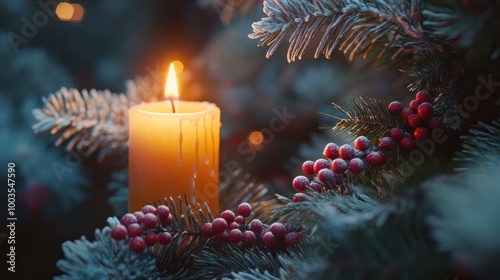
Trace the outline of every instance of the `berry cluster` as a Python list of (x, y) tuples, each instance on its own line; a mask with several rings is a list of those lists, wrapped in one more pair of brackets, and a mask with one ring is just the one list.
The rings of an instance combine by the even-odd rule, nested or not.
[(137, 253), (141, 253), (148, 246), (153, 246), (159, 243), (163, 245), (168, 245), (172, 238), (169, 232), (163, 229), (172, 223), (173, 218), (168, 207), (164, 205), (160, 205), (157, 207), (150, 205), (146, 205), (139, 211), (125, 214), (120, 220), (120, 224), (115, 225), (111, 230), (110, 236), (117, 241), (128, 237), (131, 238), (129, 246), (131, 250)]
[[(437, 117), (433, 117), (434, 111), (432, 103), (432, 96), (428, 91), (422, 90), (417, 93), (414, 100), (411, 101), (407, 109), (398, 101), (393, 101), (388, 108), (389, 113), (395, 115), (401, 115), (406, 122), (407, 127), (390, 129), (387, 136), (380, 138), (375, 146), (366, 136), (360, 136), (355, 139), (354, 146), (347, 144), (340, 146), (340, 147), (333, 143), (328, 143), (325, 147), (323, 153), (326, 159), (322, 158), (315, 161), (308, 160), (303, 163), (302, 170), (305, 176), (302, 175), (295, 177), (292, 184), (295, 189), (298, 193), (294, 195), (293, 200), (295, 202), (305, 201), (306, 197), (303, 193), (307, 187), (318, 192), (322, 192), (326, 188), (341, 184), (346, 178), (348, 173), (355, 174), (359, 174), (363, 172), (367, 165), (373, 167), (379, 167), (385, 165), (387, 160), (386, 154), (395, 148), (398, 143), (404, 151), (409, 151), (413, 149), (415, 144), (415, 139), (421, 141), (429, 137), (430, 132), (435, 129), (441, 127), (441, 123)], [(317, 176), (311, 182), (306, 176)]]
[(400, 115), (405, 120), (408, 127), (404, 128), (408, 131), (404, 131), (400, 128), (392, 128), (389, 132), (389, 136), (393, 141), (398, 141), (402, 149), (406, 151), (411, 151), (415, 145), (415, 140), (421, 141), (429, 137), (430, 134), (433, 130), (441, 127), (441, 123), (439, 119), (433, 116), (434, 112), (432, 96), (428, 91), (422, 90), (415, 95), (415, 99), (410, 102), (408, 108), (404, 108), (402, 103), (398, 101), (391, 102), (388, 108), (389, 112), (394, 115)]
[[(245, 219), (251, 215), (252, 211), (251, 205), (247, 203), (243, 203), (238, 206), (237, 217), (234, 212), (230, 210), (223, 211), (220, 216), (202, 226), (200, 234), (207, 238), (211, 238), (220, 242), (227, 243), (239, 248), (244, 249), (257, 244), (263, 244), (271, 251), (275, 252), (300, 242), (301, 238), (301, 232), (291, 229), (280, 223), (275, 223), (270, 226), (263, 224), (259, 219), (254, 219), (247, 224)], [(164, 205), (157, 206), (147, 205), (140, 211), (125, 214), (121, 219), (119, 224), (115, 225), (111, 230), (111, 237), (117, 241), (130, 238), (129, 246), (133, 252), (140, 253), (144, 251), (147, 246), (154, 246), (158, 243), (162, 245), (168, 245), (171, 241), (172, 237), (167, 228), (172, 223), (173, 219), (168, 207)]]
[(281, 223), (274, 223), (270, 226), (265, 225), (258, 219), (254, 219), (247, 224), (245, 220), (252, 213), (252, 208), (250, 204), (246, 203), (241, 203), (238, 208), (238, 215), (236, 216), (234, 212), (230, 210), (226, 210), (221, 213), (219, 217), (210, 222), (204, 224), (201, 231), (202, 235), (208, 238), (213, 238), (225, 243), (229, 243), (233, 246), (244, 249), (262, 242), (269, 250), (274, 252), (293, 245), (301, 241), (301, 233), (298, 231), (291, 230)]
[[(354, 142), (354, 147), (348, 144), (345, 144), (339, 147), (334, 143), (328, 143), (325, 147), (323, 153), (327, 159), (322, 158), (315, 161), (308, 160), (303, 163), (302, 170), (305, 176), (301, 175), (294, 178), (292, 185), (298, 193), (293, 197), (293, 202), (303, 201), (306, 197), (300, 192), (304, 192), (308, 186), (318, 192), (322, 192), (325, 187), (337, 185), (341, 184), (345, 179), (348, 173), (357, 174), (361, 173), (367, 165), (374, 167), (379, 167), (385, 165), (386, 161), (386, 155), (383, 151), (390, 151), (394, 146), (394, 142), (390, 137), (385, 137), (379, 140), (378, 147), (372, 146), (369, 139), (364, 136), (358, 136)], [(316, 176), (317, 180), (310, 181), (306, 176)]]

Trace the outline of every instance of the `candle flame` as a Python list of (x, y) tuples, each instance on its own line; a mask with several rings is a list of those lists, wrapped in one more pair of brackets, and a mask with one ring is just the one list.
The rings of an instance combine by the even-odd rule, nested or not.
[(176, 74), (174, 63), (171, 63), (169, 69), (167, 77), (165, 89), (164, 93), (166, 98), (172, 98), (177, 99), (179, 98), (178, 87), (177, 79)]

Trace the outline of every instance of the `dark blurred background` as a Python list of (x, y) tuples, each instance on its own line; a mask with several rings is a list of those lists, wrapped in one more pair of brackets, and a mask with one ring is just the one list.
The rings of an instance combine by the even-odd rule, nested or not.
[[(290, 190), (290, 182), (300, 169), (301, 160), (318, 158), (327, 141), (341, 142), (320, 126), (333, 126), (334, 120), (318, 113), (334, 114), (330, 103), (360, 95), (390, 100), (389, 94), (404, 91), (402, 82), (391, 68), (374, 72), (367, 66), (355, 61), (348, 69), (343, 54), (336, 54), (332, 60), (312, 59), (312, 50), (300, 61), (290, 64), (286, 62), (286, 45), (270, 59), (265, 58), (266, 49), (256, 47), (258, 41), (249, 39), (248, 34), (252, 33), (251, 22), (262, 18), (262, 4), (256, 0), (250, 3), (244, 15), (234, 11), (236, 17), (226, 25), (222, 22), (231, 10), (222, 10), (217, 1), (204, 0), (176, 1), (137, 1), (125, 0), (69, 1), (65, 5), (78, 4), (83, 16), (73, 13), (74, 18), (67, 20), (61, 5), (60, 16), (54, 14), (57, 0), (0, 0), (0, 113), (1, 179), (6, 182), (8, 161), (16, 164), (17, 221), (16, 226), (16, 276), (25, 279), (48, 279), (60, 274), (55, 263), (64, 256), (60, 246), (64, 241), (79, 239), (83, 234), (92, 241), (94, 229), (106, 226), (106, 217), (122, 214), (110, 205), (109, 199), (113, 194), (110, 184), (126, 186), (126, 154), (116, 154), (99, 163), (96, 156), (76, 159), (62, 147), (54, 147), (54, 137), (34, 134), (31, 127), (35, 122), (31, 110), (43, 105), (41, 98), (64, 87), (108, 89), (116, 93), (124, 92), (126, 80), (148, 75), (157, 70), (165, 71), (170, 61), (179, 60), (185, 64), (181, 78), (181, 95), (183, 99), (215, 101), (222, 111), (220, 170), (224, 170), (226, 163), (235, 159), (244, 171), (261, 181), (266, 181), (282, 194)], [(271, 119), (284, 110), (295, 116), (283, 130), (270, 136), (258, 132), (268, 127)], [(56, 177), (50, 163), (74, 161), (74, 167), (62, 181)], [(3, 274), (6, 254), (6, 228), (1, 228), (0, 233)], [(6, 220), (6, 191), (2, 191), (2, 221)]]

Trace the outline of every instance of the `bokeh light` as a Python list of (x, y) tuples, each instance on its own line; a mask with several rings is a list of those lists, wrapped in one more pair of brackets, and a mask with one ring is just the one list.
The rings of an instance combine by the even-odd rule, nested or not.
[(62, 2), (58, 4), (55, 11), (58, 18), (62, 21), (67, 21), (71, 20), (75, 10), (73, 5), (67, 2)]
[(264, 138), (263, 134), (259, 131), (254, 131), (250, 133), (248, 137), (248, 141), (253, 145), (259, 146), (258, 145), (262, 144)]

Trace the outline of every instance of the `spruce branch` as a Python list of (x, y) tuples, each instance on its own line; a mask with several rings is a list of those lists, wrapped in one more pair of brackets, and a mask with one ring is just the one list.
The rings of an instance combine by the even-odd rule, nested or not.
[(329, 59), (336, 48), (349, 55), (349, 60), (353, 60), (355, 56), (360, 55), (366, 60), (373, 52), (377, 64), (384, 58), (396, 59), (405, 53), (413, 53), (427, 48), (431, 39), (425, 34), (420, 22), (420, 0), (392, 1), (363, 1), (343, 0), (339, 1), (319, 0), (305, 1), (267, 0), (264, 5), (264, 12), (267, 16), (260, 21), (252, 24), (253, 33), (248, 36), (253, 39), (260, 39), (258, 46), (269, 45), (267, 57), (271, 57), (285, 37), (290, 36), (287, 58), (289, 62), (301, 57), (316, 35), (321, 35), (321, 39), (316, 49), (314, 57), (324, 54)]
[[(449, 254), (452, 261), (459, 261), (465, 263), (474, 270), (479, 271), (488, 276), (498, 275), (498, 270), (495, 265), (500, 249), (500, 239), (497, 233), (500, 231), (500, 223), (498, 216), (500, 209), (498, 201), (500, 194), (500, 189), (498, 185), (500, 178), (499, 168), (500, 164), (500, 155), (498, 147), (485, 160), (481, 161), (475, 159), (466, 163), (467, 169), (451, 176), (442, 176), (424, 184), (428, 192), (428, 199), (432, 212), (426, 217), (430, 232), (436, 243), (437, 250)], [(488, 152), (492, 150), (485, 147), (487, 143), (478, 144), (478, 152)], [(498, 146), (498, 138), (492, 139), (487, 137), (494, 142)], [(498, 121), (494, 132), (498, 133)]]
[(337, 135), (341, 133), (346, 133), (346, 137), (354, 139), (356, 137), (363, 135), (373, 140), (377, 140), (384, 136), (391, 128), (398, 127), (402, 128), (405, 125), (401, 117), (390, 114), (386, 106), (381, 101), (370, 98), (366, 99), (359, 97), (355, 98), (350, 98), (349, 103), (345, 103), (345, 109), (338, 105), (339, 104), (332, 103), (333, 107), (347, 118), (341, 118), (328, 115), (340, 121), (330, 130)]
[(153, 77), (140, 77), (127, 81), (127, 94), (118, 94), (112, 93), (108, 90), (82, 90), (62, 88), (57, 92), (43, 98), (44, 108), (35, 108), (32, 113), (38, 122), (32, 127), (35, 133), (48, 133), (59, 136), (54, 145), (59, 146), (66, 142), (66, 148), (68, 152), (74, 149), (86, 155), (90, 155), (99, 149), (99, 157), (101, 161), (106, 155), (127, 149), (128, 133), (128, 110), (130, 106), (144, 102), (153, 102), (163, 99), (161, 85), (152, 78)]
[(64, 274), (53, 278), (58, 280), (71, 279), (161, 279), (155, 265), (155, 258), (148, 251), (138, 254), (131, 251), (128, 246), (124, 246), (110, 237), (111, 228), (119, 222), (117, 218), (109, 218), (107, 227), (95, 231), (95, 241), (91, 242), (84, 237), (79, 240), (64, 242), (62, 247), (65, 258), (57, 261), (56, 265)]
[(461, 167), (457, 168), (457, 170), (468, 170), (470, 166), (478, 165), (494, 167), (498, 167), (500, 164), (500, 119), (497, 119), (488, 124), (480, 122), (469, 130), (468, 134), (461, 137), (463, 141), (461, 151), (456, 154), (455, 160), (461, 164)]
[(295, 264), (300, 262), (300, 246), (295, 246), (293, 250), (289, 250), (286, 252), (273, 255), (264, 247), (255, 247), (243, 251), (237, 248), (234, 248), (227, 244), (222, 245), (224, 246), (209, 248), (194, 256), (195, 261), (192, 267), (200, 272), (194, 274), (192, 279), (209, 278), (230, 278), (231, 275), (236, 279), (250, 279), (242, 276), (249, 276), (251, 279), (260, 276), (265, 278), (258, 279), (287, 279), (281, 277), (292, 274), (288, 274), (284, 267), (291, 268)]
[[(167, 276), (176, 279), (187, 277), (190, 269), (193, 263), (193, 256), (201, 251), (203, 247), (207, 245), (209, 239), (201, 235), (201, 227), (205, 222), (213, 220), (213, 216), (207, 204), (204, 205), (205, 210), (203, 210), (199, 203), (194, 211), (189, 202), (185, 198), (185, 205), (183, 207), (182, 198), (178, 196), (178, 204), (176, 204), (173, 198), (170, 197), (165, 199), (166, 204), (169, 208), (173, 219), (172, 223), (168, 228), (169, 232), (174, 232), (172, 236), (172, 240), (170, 244), (166, 246), (161, 246), (154, 252), (157, 259), (157, 266), (159, 271), (162, 276)], [(197, 211), (201, 220), (202, 225), (193, 212)]]
[(66, 149), (68, 151), (75, 149), (89, 155), (101, 147), (101, 158), (106, 154), (118, 150), (126, 149), (128, 138), (128, 114), (129, 102), (124, 94), (114, 94), (107, 90), (102, 91), (93, 89), (89, 91), (85, 90), (79, 91), (75, 89), (66, 89), (64, 86), (60, 91), (50, 94), (48, 98), (43, 98), (45, 107), (42, 109), (37, 108), (33, 110), (33, 115), (39, 121), (33, 127), (34, 133), (50, 132), (50, 134), (58, 134), (58, 138), (54, 145), (59, 146), (64, 142), (67, 142)]
[[(316, 222), (317, 227), (313, 237), (304, 246), (304, 262), (300, 263), (297, 269), (299, 279), (316, 275), (315, 279), (343, 279), (354, 272), (359, 273), (360, 278), (381, 279), (392, 279), (395, 275), (403, 278), (419, 279), (430, 273), (434, 274), (442, 271), (444, 267), (442, 257), (432, 249), (432, 243), (428, 238), (424, 220), (427, 210), (424, 199), (425, 195), (421, 189), (411, 191), (396, 199), (389, 201), (384, 201), (361, 195), (346, 196), (330, 193), (321, 198), (310, 201), (313, 214), (309, 214)], [(394, 275), (387, 274), (389, 267), (396, 274)], [(320, 270), (322, 274), (314, 274)], [(323, 254), (317, 254), (320, 249)]]
[(464, 67), (464, 56), (463, 52), (454, 49), (449, 46), (437, 45), (419, 53), (408, 59), (405, 63), (400, 66), (400, 70), (409, 76), (410, 82), (408, 86), (411, 91), (415, 91), (424, 89), (435, 95), (441, 94), (449, 86), (454, 82), (463, 78), (465, 70)]

